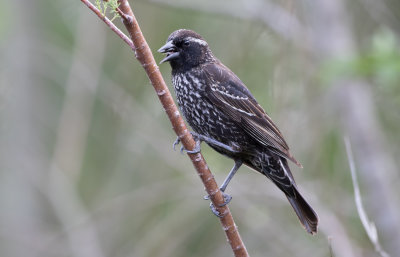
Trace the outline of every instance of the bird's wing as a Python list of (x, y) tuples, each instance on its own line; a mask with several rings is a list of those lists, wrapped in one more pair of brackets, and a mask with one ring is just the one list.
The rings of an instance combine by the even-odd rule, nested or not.
[(292, 161), (296, 164), (301, 167), (301, 164), (290, 154), (288, 146), (279, 130), (263, 109), (257, 102), (245, 85), (236, 75), (221, 63), (211, 63), (203, 67), (209, 88), (206, 92), (208, 99), (223, 112), (241, 125), (246, 132), (261, 144), (268, 147), (272, 151), (279, 155)]

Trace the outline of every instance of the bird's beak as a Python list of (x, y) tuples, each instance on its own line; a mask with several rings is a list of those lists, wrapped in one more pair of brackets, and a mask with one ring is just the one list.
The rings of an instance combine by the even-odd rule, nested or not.
[(179, 56), (179, 52), (177, 52), (177, 48), (176, 47), (173, 43), (172, 41), (168, 41), (167, 43), (158, 50), (158, 52), (162, 53), (166, 53), (166, 57), (162, 60), (161, 60), (160, 64), (170, 61), (177, 58)]

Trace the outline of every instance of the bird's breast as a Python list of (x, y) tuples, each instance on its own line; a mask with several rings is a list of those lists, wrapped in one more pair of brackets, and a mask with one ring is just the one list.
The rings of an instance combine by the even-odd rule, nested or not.
[(238, 124), (224, 113), (217, 107), (210, 102), (206, 96), (206, 81), (202, 80), (201, 76), (194, 74), (183, 73), (181, 74), (174, 74), (172, 79), (179, 107), (186, 120), (193, 130), (198, 133), (228, 145), (236, 145), (240, 142), (249, 142), (247, 136)]
[(210, 118), (216, 116), (216, 112), (210, 102), (205, 98), (204, 91), (205, 85), (203, 81), (192, 74), (175, 74), (172, 79), (177, 99), (178, 104), (186, 120), (193, 129), (198, 133), (204, 134), (205, 133), (209, 134), (209, 130), (215, 125), (213, 123)]

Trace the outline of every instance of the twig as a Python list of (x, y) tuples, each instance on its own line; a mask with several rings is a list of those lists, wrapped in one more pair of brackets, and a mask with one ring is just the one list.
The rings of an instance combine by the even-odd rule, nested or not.
[[(194, 149), (196, 143), (188, 130), (174, 102), (170, 92), (161, 74), (150, 49), (141, 31), (138, 23), (127, 0), (119, 0), (120, 6), (116, 10), (120, 15), (125, 26), (129, 33), (133, 43), (133, 48), (130, 44), (119, 32), (115, 25), (102, 15), (96, 7), (91, 4), (88, 0), (80, 0), (86, 5), (130, 46), (135, 52), (136, 57), (145, 70), (173, 127), (174, 130), (180, 139), (185, 149)], [(205, 187), (205, 189), (215, 207), (224, 204), (224, 198), (220, 190), (201, 153), (188, 154), (195, 168)], [(239, 232), (228, 207), (226, 205), (222, 207), (217, 207), (217, 209), (222, 215), (220, 221), (227, 237), (229, 243), (236, 257), (244, 257), (249, 256), (244, 244), (241, 239)]]
[(101, 13), (102, 12), (95, 7), (90, 1), (86, 0), (81, 0), (82, 4), (83, 3), (91, 10), (102, 20), (107, 24), (109, 28), (113, 31), (123, 40), (129, 45), (131, 49), (135, 51), (135, 47), (132, 41), (117, 27), (113, 24), (111, 20)]
[(369, 220), (365, 210), (363, 206), (360, 192), (356, 174), (355, 162), (354, 161), (351, 149), (351, 145), (348, 137), (344, 138), (346, 149), (347, 155), (349, 163), (354, 189), (354, 193), (355, 201), (359, 217), (368, 236), (371, 242), (374, 246), (376, 252), (380, 254), (383, 257), (389, 257), (389, 254), (384, 251), (381, 246), (379, 240), (375, 224)]

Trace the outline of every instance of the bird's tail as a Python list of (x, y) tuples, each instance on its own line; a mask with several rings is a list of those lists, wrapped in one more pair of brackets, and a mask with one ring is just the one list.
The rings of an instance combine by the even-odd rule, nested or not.
[(298, 191), (295, 186), (294, 188), (293, 186), (294, 191), (294, 195), (290, 196), (286, 195), (289, 201), (297, 215), (300, 221), (307, 231), (308, 232), (313, 235), (317, 233), (318, 217), (316, 213), (312, 208), (306, 201)]

